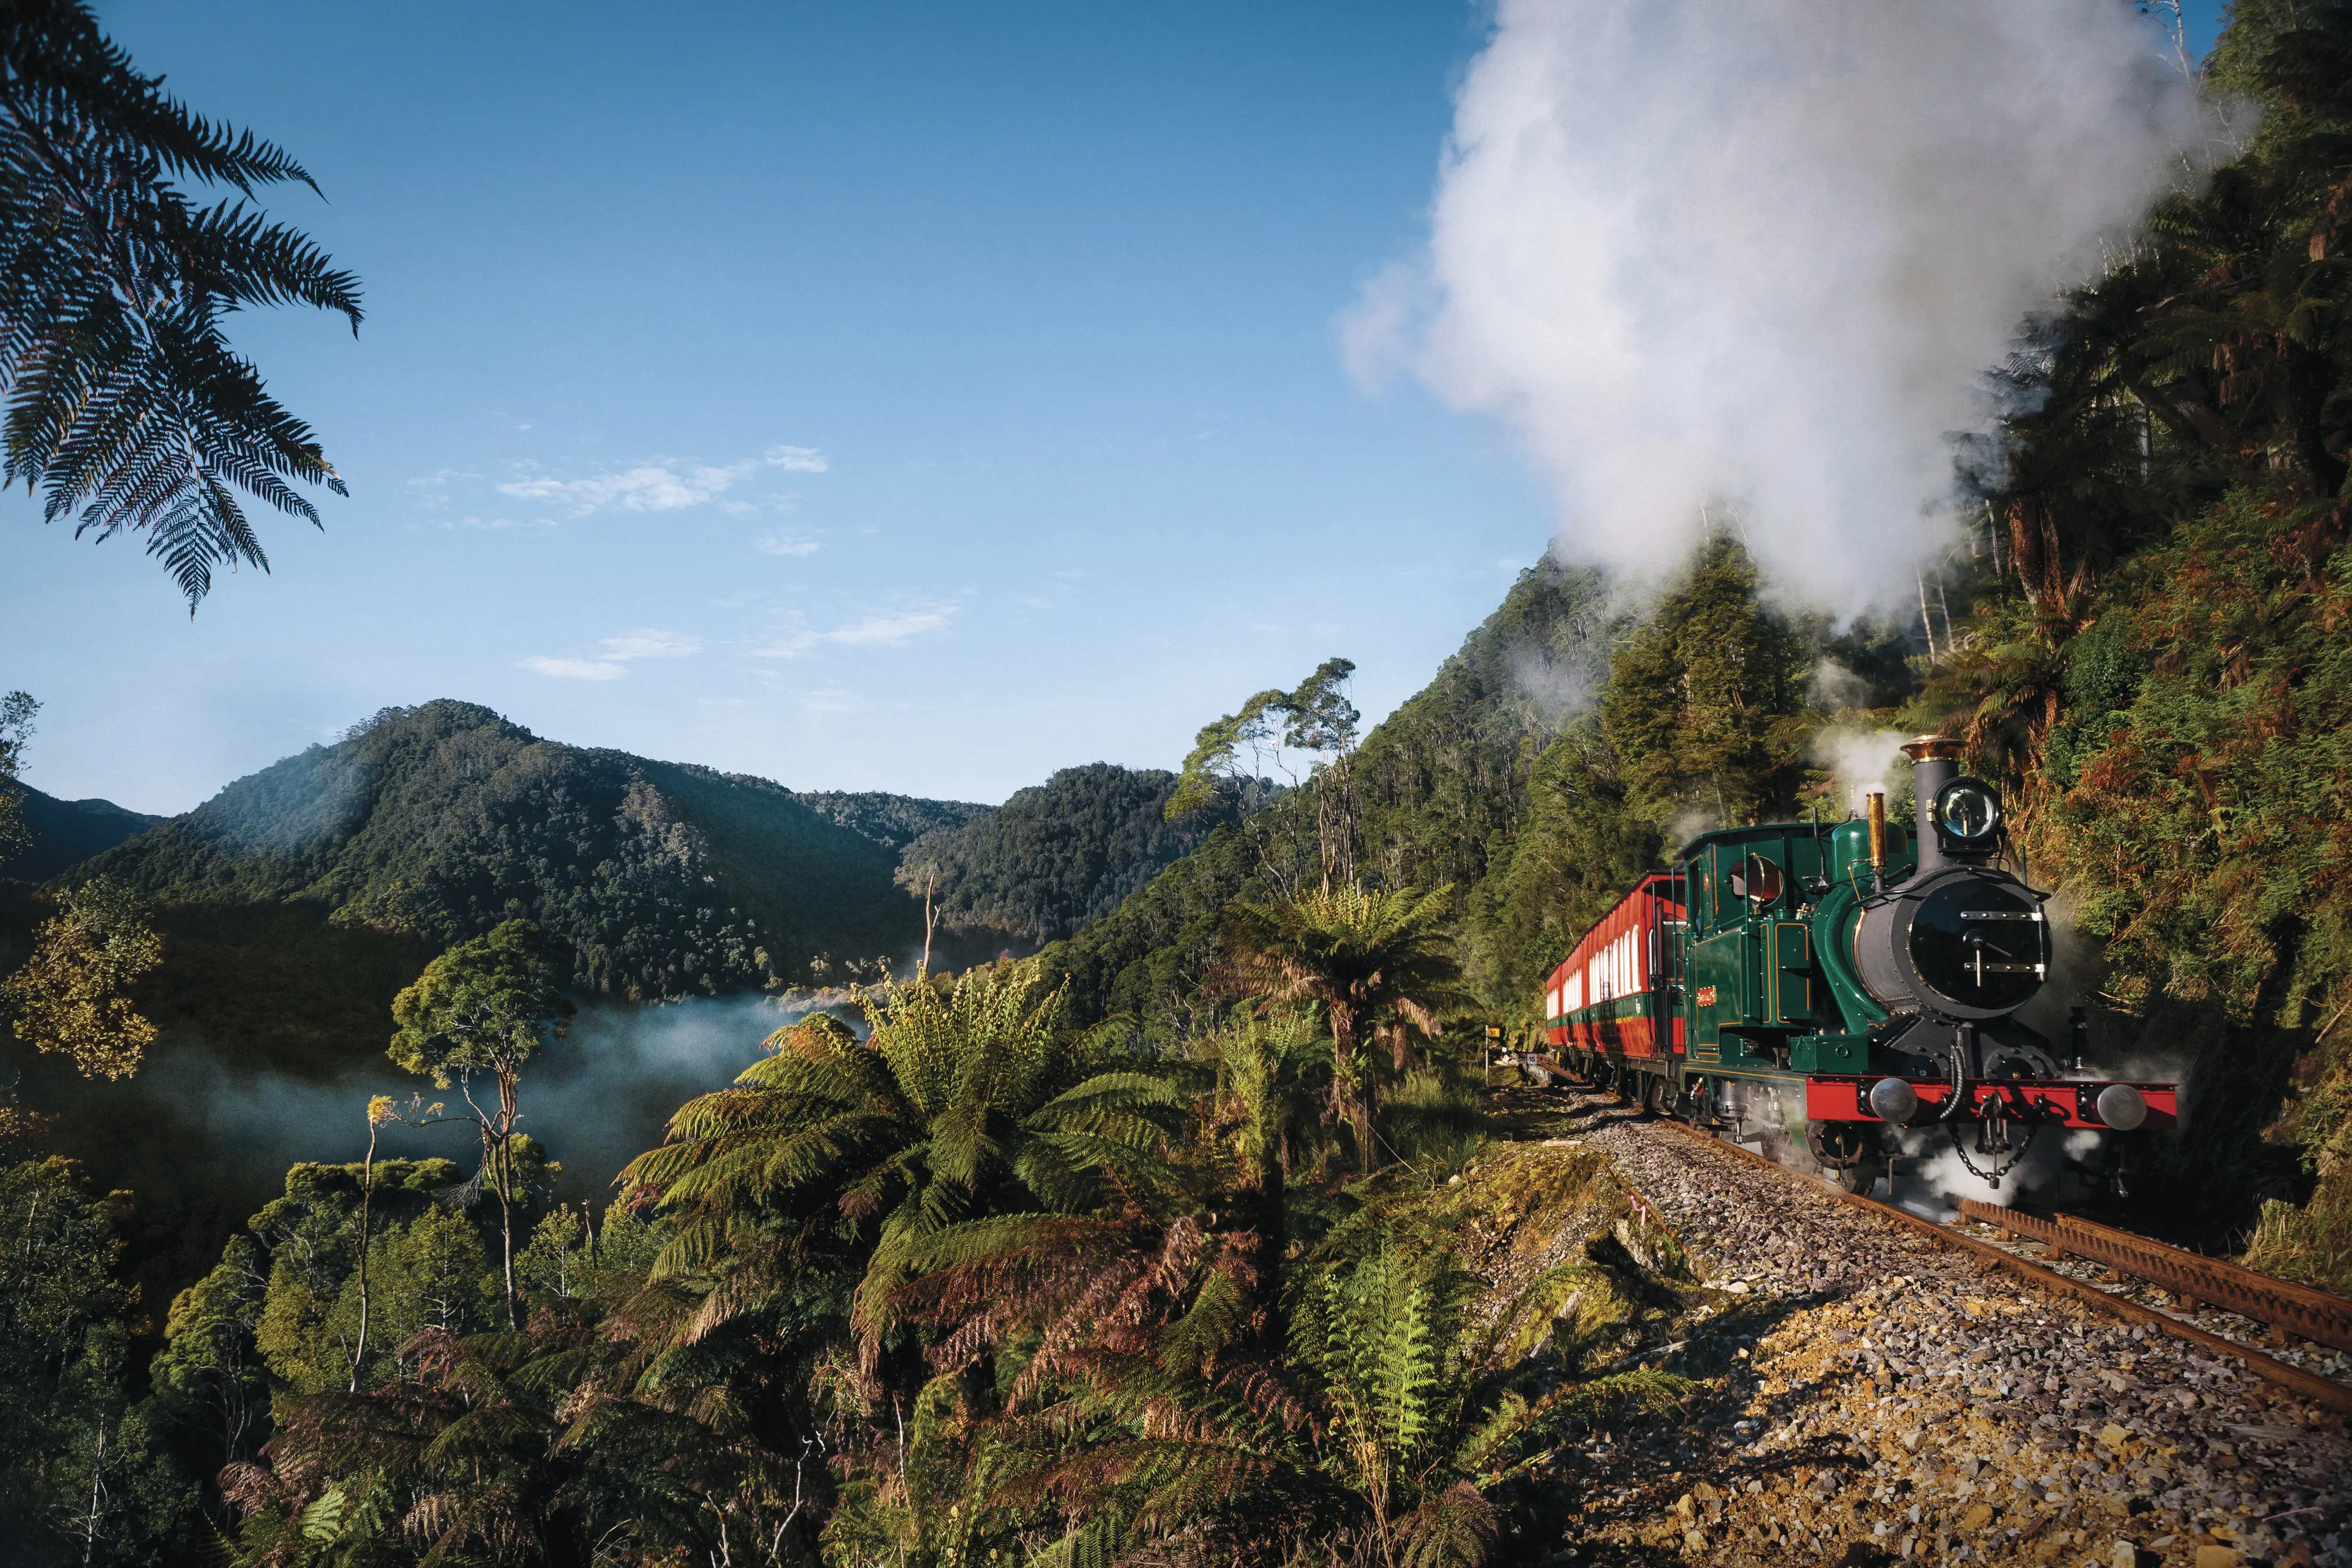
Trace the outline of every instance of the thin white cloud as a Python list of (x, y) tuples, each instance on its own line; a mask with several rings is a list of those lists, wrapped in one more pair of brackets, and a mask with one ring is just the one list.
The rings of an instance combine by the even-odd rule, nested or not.
[(822, 644), (861, 646), (893, 646), (947, 629), (953, 616), (954, 606), (878, 612), (824, 632), (802, 628), (753, 648), (754, 656), (764, 658), (794, 658)]
[(700, 652), (703, 643), (698, 637), (659, 629), (648, 628), (604, 639), (601, 645), (602, 657), (623, 662), (649, 658), (674, 658), (689, 656)]
[(621, 679), (626, 673), (625, 665), (618, 663), (574, 658), (563, 658), (532, 655), (520, 661), (520, 666), (552, 678), (593, 681), (608, 681)]
[(814, 540), (788, 538), (782, 536), (770, 535), (754, 540), (752, 548), (761, 553), (787, 558), (803, 558), (816, 553), (821, 547)]
[(632, 511), (658, 512), (680, 509), (710, 501), (757, 469), (757, 464), (744, 463), (720, 467), (701, 466), (686, 469), (667, 462), (645, 465), (616, 474), (566, 481), (545, 476), (499, 485), (499, 492), (524, 500), (558, 502), (569, 507), (575, 516), (584, 516), (613, 506)]
[(520, 666), (552, 678), (611, 682), (625, 677), (629, 663), (644, 659), (688, 657), (699, 653), (703, 645), (699, 637), (656, 628), (647, 628), (603, 639), (596, 657), (590, 658), (534, 655), (520, 660)]
[(761, 457), (722, 465), (688, 465), (668, 458), (655, 459), (615, 473), (571, 479), (536, 474), (498, 485), (498, 491), (517, 499), (558, 504), (578, 517), (614, 507), (638, 512), (667, 512), (709, 503), (764, 469), (805, 473), (825, 473), (830, 465), (820, 451), (807, 447), (781, 445), (769, 447)]
[(896, 644), (929, 632), (945, 630), (953, 612), (947, 610), (926, 610), (886, 613), (873, 616), (826, 634), (824, 640), (847, 644)]
[(802, 704), (808, 711), (820, 714), (847, 714), (860, 711), (869, 706), (860, 695), (839, 688), (820, 688), (802, 694)]
[(469, 471), (446, 467), (430, 474), (413, 477), (406, 481), (406, 486), (417, 495), (422, 504), (428, 507), (440, 507), (448, 504), (452, 482), (477, 479), (479, 476)]

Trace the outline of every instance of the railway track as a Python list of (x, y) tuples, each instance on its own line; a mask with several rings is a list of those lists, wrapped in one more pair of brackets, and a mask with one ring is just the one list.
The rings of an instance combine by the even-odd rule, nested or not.
[(1963, 1200), (1959, 1207), (1965, 1217), (2042, 1243), (2055, 1259), (2074, 1255), (2164, 1287), (2192, 1312), (2200, 1302), (2220, 1307), (2336, 1349), (2352, 1351), (2352, 1301), (2155, 1241), (2135, 1234), (2069, 1216), (2044, 1217), (1976, 1200)]
[[(1804, 1176), (1754, 1152), (1671, 1119), (1662, 1118), (1652, 1124), (1722, 1151), (1926, 1236), (1952, 1249), (1966, 1252), (2050, 1292), (2074, 1299), (2142, 1329), (2154, 1329), (2241, 1362), (2250, 1372), (2325, 1408), (2352, 1416), (2352, 1388), (2168, 1314), (2071, 1278), (2011, 1251), (1895, 1207)], [(2086, 1227), (2137, 1244), (2138, 1249), (2159, 1249), (2162, 1245), (2083, 1221), (2071, 1221), (2062, 1246), (2105, 1262), (2087, 1249), (2095, 1243), (2086, 1236), (2077, 1249), (2073, 1227)], [(2217, 1275), (2193, 1292), (2199, 1299), (2240, 1311), (2222, 1291), (2233, 1288)], [(1963, 1207), (1996, 1211), (2006, 1218), (1997, 1222), (2008, 1228), (2009, 1219), (2032, 1220), (2015, 1211), (1970, 1202)], [(2224, 1264), (2276, 1291), (2287, 1283)], [(2161, 1266), (2141, 1250), (2129, 1254), (2150, 1269)], [(2208, 1266), (2215, 1261), (2182, 1252), (2179, 1256)], [(2252, 1300), (2252, 1287), (2235, 1287)]]

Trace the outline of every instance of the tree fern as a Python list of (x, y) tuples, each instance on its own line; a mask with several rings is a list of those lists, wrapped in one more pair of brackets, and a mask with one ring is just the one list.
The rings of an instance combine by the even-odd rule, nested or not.
[[(231, 350), (221, 329), (225, 316), (242, 308), (292, 303), (341, 312), (356, 331), (362, 317), (358, 282), (299, 231), (273, 223), (246, 204), (263, 184), (315, 182), (280, 148), (194, 115), (136, 69), (77, 0), (16, 0), (0, 21), (0, 395), (6, 399), (0, 481), (41, 493), (46, 521), (79, 512), (77, 533), (142, 532), (194, 611), (219, 565), (268, 565), (239, 494), (317, 525), (319, 513), (294, 486), (310, 483), (347, 493), (311, 430), (270, 397), (256, 368)], [(173, 183), (174, 176), (232, 187), (237, 195), (201, 207)]]

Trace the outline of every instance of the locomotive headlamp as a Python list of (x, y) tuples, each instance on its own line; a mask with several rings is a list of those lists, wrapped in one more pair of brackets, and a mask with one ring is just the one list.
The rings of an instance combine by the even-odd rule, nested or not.
[(1918, 1095), (1911, 1084), (1902, 1078), (1889, 1076), (1871, 1086), (1866, 1097), (1870, 1112), (1883, 1121), (1898, 1125), (1907, 1124), (1919, 1104)]
[(2000, 830), (2001, 816), (1998, 797), (1989, 785), (1966, 777), (1952, 779), (1935, 794), (1932, 819), (1940, 834), (1956, 845), (1967, 849), (1990, 848)]
[(2095, 1099), (2094, 1107), (2100, 1122), (2117, 1131), (2127, 1132), (2137, 1129), (2146, 1120), (2147, 1110), (2146, 1099), (2138, 1091), (2127, 1084), (2111, 1083), (2101, 1090)]

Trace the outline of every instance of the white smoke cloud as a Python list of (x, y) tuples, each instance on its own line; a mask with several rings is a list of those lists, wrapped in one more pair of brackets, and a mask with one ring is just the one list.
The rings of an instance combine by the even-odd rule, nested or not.
[(1895, 794), (1897, 765), (1908, 763), (1899, 748), (1909, 737), (1895, 730), (1871, 731), (1832, 727), (1817, 736), (1812, 746), (1813, 758), (1831, 771), (1847, 810), (1859, 816), (1867, 812), (1866, 794), (1875, 790), (1886, 794), (1891, 801)]
[(1493, 413), (1515, 426), (1558, 490), (1565, 553), (1644, 573), (1680, 559), (1710, 516), (1736, 518), (1768, 570), (1848, 610), (1892, 601), (1919, 553), (1950, 528), (1951, 434), (1987, 423), (1983, 373), (2002, 360), (2022, 319), (2100, 270), (2157, 195), (2189, 178), (2218, 134), (2156, 32), (2118, 0), (1501, 0), (1493, 36), (1460, 86), (1423, 264), (1384, 270), (1341, 324), (1342, 351), (1360, 375), (1402, 361), (1457, 405)]

